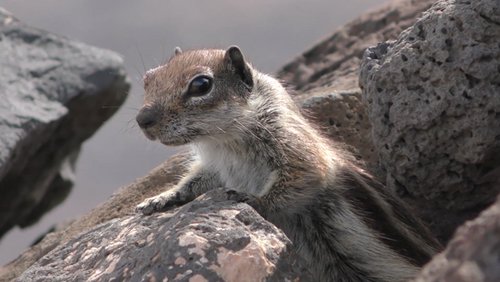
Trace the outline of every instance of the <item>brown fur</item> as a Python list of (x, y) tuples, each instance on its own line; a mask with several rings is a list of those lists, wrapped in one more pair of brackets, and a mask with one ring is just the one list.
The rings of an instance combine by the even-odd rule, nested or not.
[[(145, 77), (145, 105), (138, 116), (138, 121), (149, 138), (170, 145), (191, 144), (198, 158), (191, 170), (176, 187), (146, 201), (138, 206), (138, 210), (147, 214), (186, 202), (212, 188), (222, 186), (235, 191), (229, 194), (233, 198), (246, 201), (267, 219), (277, 225), (290, 237), (298, 251), (309, 264), (310, 269), (317, 281), (404, 281), (414, 276), (422, 264), (429, 260), (439, 246), (422, 225), (395, 196), (360, 167), (352, 156), (338, 145), (324, 138), (308, 123), (284, 88), (274, 79), (257, 71), (245, 62), (240, 50), (235, 46), (225, 50), (200, 50), (176, 53), (167, 64), (148, 72)], [(189, 96), (189, 83), (199, 75), (209, 76), (213, 82), (212, 90), (199, 97)]]

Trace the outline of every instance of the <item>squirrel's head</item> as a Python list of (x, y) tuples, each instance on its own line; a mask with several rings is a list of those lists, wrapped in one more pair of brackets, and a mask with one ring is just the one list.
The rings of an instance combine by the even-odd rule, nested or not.
[(159, 141), (167, 145), (181, 145), (204, 138), (228, 137), (242, 126), (239, 120), (247, 114), (248, 110), (247, 103), (254, 86), (254, 78), (252, 69), (246, 61), (240, 49), (234, 45), (225, 50), (196, 50), (183, 52), (177, 47), (174, 55), (166, 64), (148, 71), (143, 78), (145, 93), (144, 104), (136, 118), (138, 124), (149, 139)]

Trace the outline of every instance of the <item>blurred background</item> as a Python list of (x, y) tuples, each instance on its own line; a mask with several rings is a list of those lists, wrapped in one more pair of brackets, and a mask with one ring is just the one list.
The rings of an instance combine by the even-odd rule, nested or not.
[(353, 1), (329, 0), (273, 0), (236, 1), (224, 0), (203, 1), (187, 0), (180, 1), (162, 0), (122, 0), (118, 1), (100, 0), (0, 0), (0, 6), (10, 11), (22, 21), (36, 27), (96, 46), (116, 51), (123, 56), (126, 69), (132, 80), (132, 89), (125, 104), (83, 147), (77, 165), (76, 185), (66, 201), (46, 215), (34, 226), (22, 230), (16, 229), (9, 232), (0, 242), (0, 265), (7, 263), (23, 251), (41, 234), (57, 223), (79, 216), (104, 201), (117, 189), (144, 175), (181, 148), (170, 148), (148, 141), (135, 124), (135, 115), (142, 102), (142, 75), (146, 70), (162, 63), (172, 54), (176, 45), (183, 49), (200, 48), (225, 48), (233, 44), (239, 45), (248, 59), (256, 68), (271, 74), (299, 54), (333, 32), (336, 28), (363, 13), (381, 5), (386, 0)]

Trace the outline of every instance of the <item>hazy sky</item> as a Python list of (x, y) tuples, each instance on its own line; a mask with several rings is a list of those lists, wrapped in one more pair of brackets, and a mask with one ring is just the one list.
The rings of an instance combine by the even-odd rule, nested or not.
[(113, 50), (123, 55), (127, 71), (132, 79), (132, 88), (126, 103), (83, 147), (77, 167), (77, 178), (75, 187), (67, 200), (48, 214), (34, 227), (9, 232), (0, 242), (0, 266), (12, 259), (31, 243), (36, 237), (55, 223), (78, 216), (104, 201), (117, 189), (144, 175), (178, 149), (169, 148), (151, 142), (145, 138), (135, 124), (135, 115), (142, 102), (142, 92), (140, 78), (145, 71), (159, 64), (169, 57), (177, 45), (184, 49), (210, 47), (224, 48), (234, 44), (239, 45), (252, 64), (262, 71), (271, 73), (306, 49), (361, 13), (375, 8), (385, 1), (381, 0), (360, 1), (321, 0), (257, 0), (251, 1), (217, 0), (208, 1), (180, 0), (123, 0), (117, 1), (101, 0), (0, 0), (0, 5), (28, 24), (93, 45)]

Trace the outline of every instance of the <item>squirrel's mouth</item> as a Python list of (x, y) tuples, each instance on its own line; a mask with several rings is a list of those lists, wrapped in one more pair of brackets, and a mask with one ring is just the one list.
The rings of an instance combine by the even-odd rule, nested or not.
[(187, 144), (191, 142), (192, 140), (193, 139), (188, 136), (170, 136), (162, 135), (158, 138), (161, 144), (168, 146), (178, 146)]
[(173, 139), (165, 140), (163, 139), (159, 141), (164, 145), (169, 146), (179, 146), (184, 145), (190, 143), (190, 140), (177, 139)]
[(207, 132), (204, 132), (195, 128), (191, 128), (185, 132), (179, 132), (179, 130), (173, 130), (169, 128), (162, 128), (152, 127), (150, 128), (142, 129), (143, 133), (149, 140), (154, 141), (158, 141), (163, 144), (169, 146), (176, 146), (185, 145), (194, 142), (198, 141), (200, 139), (205, 139), (203, 138), (209, 136), (213, 136)]
[(176, 136), (172, 136), (162, 135), (158, 138), (161, 143), (168, 146), (179, 146), (184, 145), (195, 142), (198, 142), (205, 139), (203, 138), (209, 136), (209, 134), (202, 134), (198, 132), (194, 133), (194, 132), (191, 134), (182, 135)]
[(142, 130), (144, 134), (149, 140), (153, 141), (157, 140), (157, 137), (150, 132), (146, 130), (142, 129), (144, 130)]

